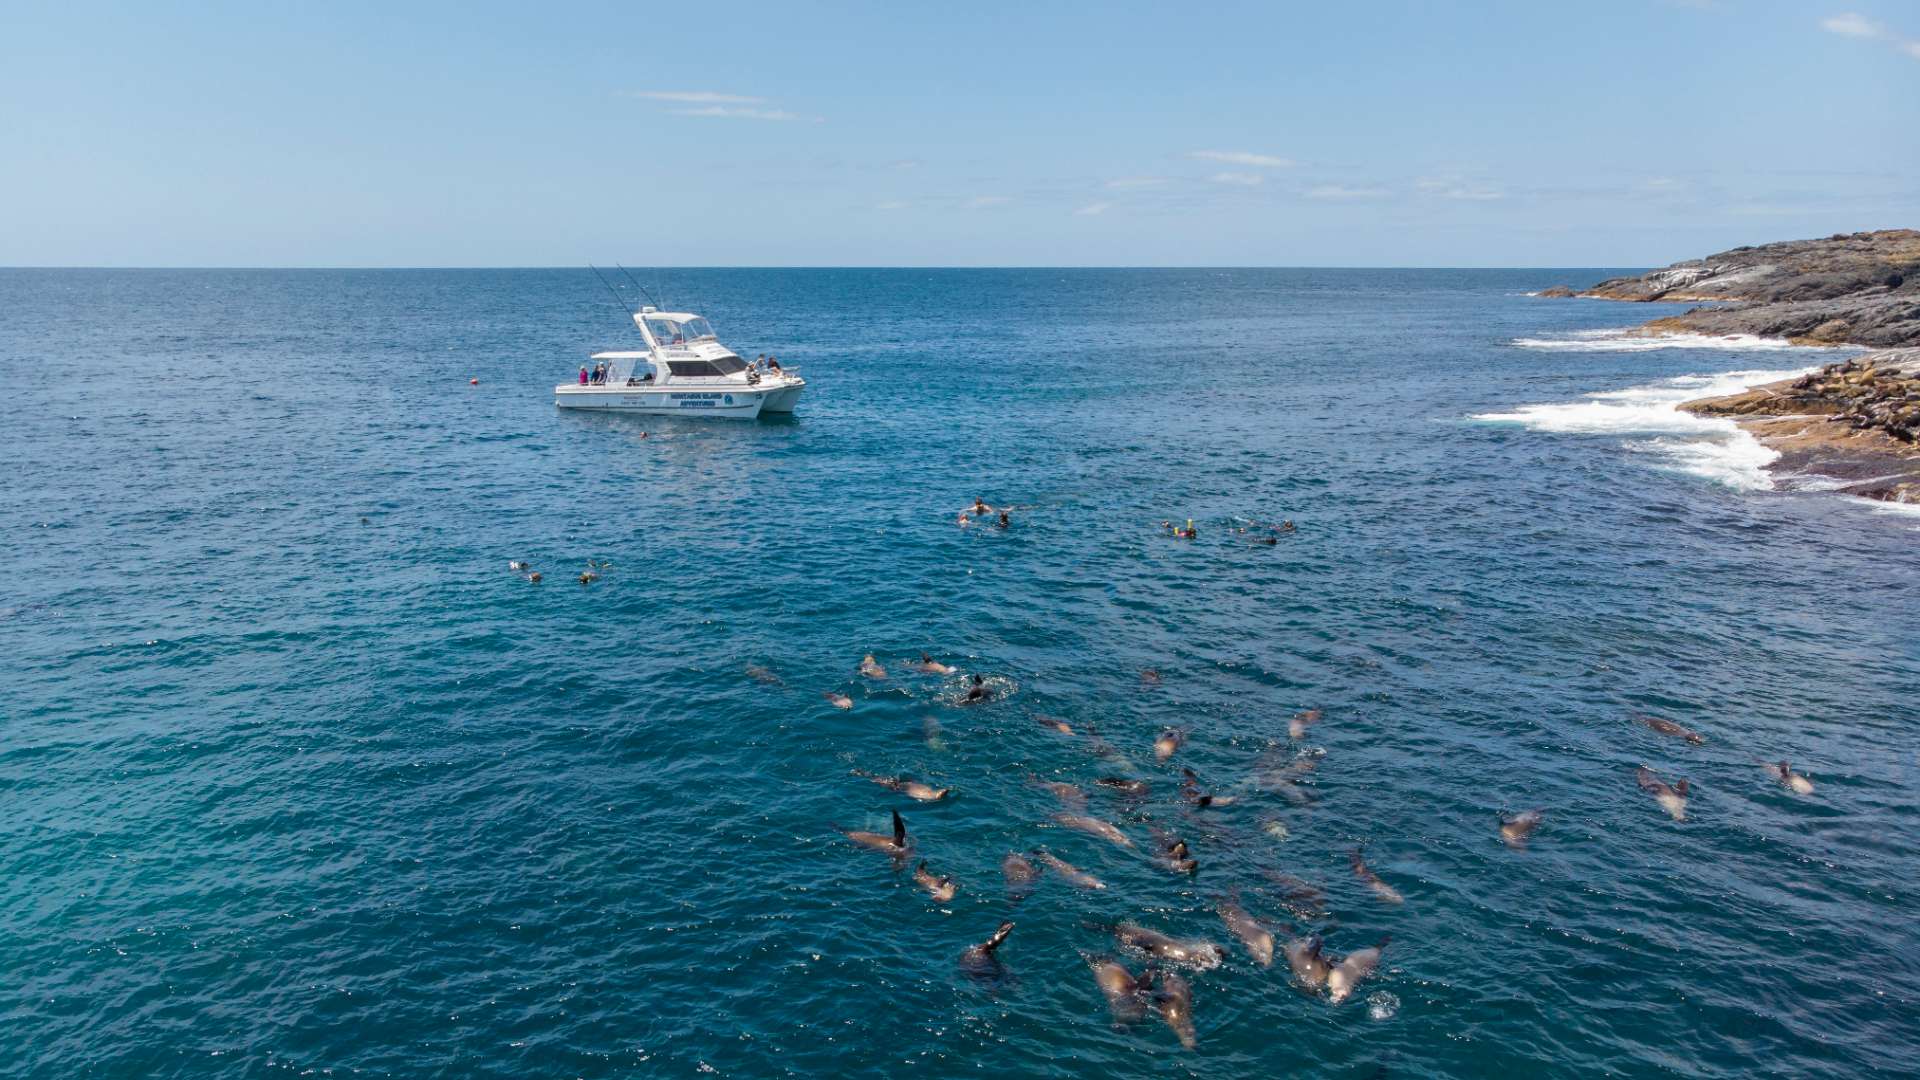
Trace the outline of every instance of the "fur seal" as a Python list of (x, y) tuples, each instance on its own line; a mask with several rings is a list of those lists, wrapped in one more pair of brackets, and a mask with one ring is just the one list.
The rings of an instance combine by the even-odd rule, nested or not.
[(757, 664), (749, 664), (745, 670), (745, 674), (754, 681), (766, 685), (783, 685), (780, 677), (768, 668)]
[(856, 844), (886, 853), (898, 861), (904, 859), (911, 849), (905, 824), (900, 814), (896, 810), (891, 814), (893, 829), (891, 835), (857, 830), (850, 830), (834, 826)]
[(1643, 725), (1656, 732), (1665, 735), (1682, 739), (1691, 745), (1703, 745), (1706, 741), (1703, 736), (1672, 721), (1652, 715), (1641, 715), (1637, 718)]
[(1793, 771), (1788, 761), (1783, 760), (1776, 763), (1762, 763), (1762, 767), (1769, 775), (1796, 794), (1809, 795), (1815, 790), (1812, 782), (1804, 775)]
[(1171, 757), (1185, 741), (1186, 734), (1184, 730), (1175, 728), (1166, 728), (1155, 741), (1153, 747), (1156, 760), (1164, 761)]
[(1202, 793), (1199, 787), (1196, 774), (1189, 768), (1182, 768), (1183, 780), (1181, 790), (1184, 799), (1200, 808), (1218, 807), (1230, 805), (1236, 800), (1230, 796), (1220, 796), (1208, 793)]
[(1363, 861), (1363, 848), (1355, 848), (1351, 855), (1351, 863), (1355, 876), (1368, 885), (1378, 897), (1386, 903), (1398, 905), (1404, 903), (1404, 896), (1385, 882)]
[(866, 654), (860, 663), (858, 670), (860, 675), (873, 679), (883, 679), (887, 677), (886, 669), (878, 662), (872, 654)]
[(938, 675), (949, 675), (955, 673), (957, 669), (949, 665), (933, 660), (924, 650), (919, 661), (913, 662), (910, 666), (923, 673)]
[(1303, 919), (1319, 919), (1325, 916), (1325, 899), (1323, 890), (1296, 877), (1268, 868), (1262, 868), (1262, 874), (1272, 882), (1285, 907), (1297, 917)]
[(853, 707), (852, 699), (844, 693), (829, 691), (822, 696), (836, 708), (850, 711)]
[(1032, 862), (1017, 852), (1007, 854), (1003, 859), (1001, 866), (1009, 900), (1016, 903), (1030, 895), (1041, 872)]
[(1034, 785), (1045, 790), (1055, 797), (1064, 806), (1070, 808), (1084, 808), (1088, 800), (1084, 791), (1072, 783), (1045, 780), (1033, 775), (1030, 779)]
[(1192, 1000), (1191, 987), (1185, 978), (1174, 972), (1161, 972), (1157, 979), (1157, 986), (1154, 997), (1163, 1019), (1175, 1033), (1184, 1049), (1192, 1050), (1197, 1046), (1196, 1034), (1192, 1016)]
[(1156, 827), (1153, 831), (1156, 849), (1155, 861), (1164, 868), (1176, 873), (1193, 874), (1197, 872), (1198, 866), (1197, 860), (1192, 857), (1187, 842)]
[(975, 977), (991, 977), (1002, 973), (996, 950), (1004, 943), (1015, 924), (1011, 920), (1002, 923), (988, 939), (964, 950), (959, 959), (959, 965), (962, 971)]
[(1306, 937), (1290, 939), (1282, 948), (1293, 977), (1302, 988), (1311, 991), (1318, 991), (1326, 985), (1332, 968), (1322, 955), (1322, 940), (1317, 933)]
[(953, 790), (949, 787), (935, 788), (925, 783), (902, 777), (890, 777), (873, 774), (854, 768), (852, 774), (869, 780), (874, 783), (922, 802), (936, 802), (945, 799)]
[(1391, 938), (1382, 938), (1379, 944), (1358, 950), (1349, 954), (1328, 973), (1326, 983), (1330, 1004), (1339, 1005), (1351, 995), (1358, 984), (1377, 968), (1382, 951)]
[(1052, 820), (1059, 825), (1096, 836), (1126, 848), (1131, 848), (1135, 846), (1132, 840), (1111, 823), (1082, 814), (1062, 812), (1052, 815)]
[(1505, 844), (1515, 849), (1523, 849), (1528, 839), (1542, 821), (1543, 811), (1539, 809), (1530, 809), (1504, 818), (1500, 826), (1500, 832)]
[(936, 875), (929, 870), (925, 862), (921, 861), (915, 867), (913, 873), (913, 881), (939, 903), (949, 903), (957, 893), (957, 886), (948, 875)]
[(1146, 782), (1141, 780), (1110, 776), (1098, 778), (1094, 783), (1112, 789), (1124, 795), (1132, 797), (1144, 797), (1148, 792), (1148, 786)]
[(1289, 735), (1291, 739), (1300, 740), (1305, 738), (1309, 727), (1319, 721), (1324, 713), (1318, 707), (1297, 712), (1289, 721)]
[(1104, 890), (1107, 886), (1098, 879), (1044, 850), (1040, 849), (1032, 853), (1035, 859), (1075, 887), (1085, 890)]
[(1108, 1006), (1117, 1027), (1140, 1021), (1145, 1015), (1145, 995), (1151, 980), (1150, 973), (1137, 979), (1119, 962), (1110, 958), (1092, 956), (1082, 953)]
[(1240, 905), (1237, 892), (1218, 900), (1217, 909), (1229, 931), (1241, 940), (1255, 961), (1262, 967), (1269, 967), (1273, 960), (1275, 940), (1273, 934), (1262, 926)]
[(1643, 765), (1637, 768), (1635, 776), (1639, 787), (1653, 796), (1659, 804), (1676, 822), (1685, 820), (1686, 804), (1690, 794), (1688, 780), (1682, 779), (1676, 784), (1670, 785), (1659, 779), (1651, 769)]
[(1224, 949), (1212, 942), (1199, 939), (1177, 939), (1131, 922), (1121, 922), (1114, 927), (1115, 938), (1122, 946), (1168, 963), (1184, 965), (1198, 971), (1218, 967), (1224, 958)]
[(1057, 718), (1042, 714), (1036, 714), (1034, 718), (1037, 723), (1061, 734), (1070, 736), (1075, 734), (1074, 729), (1066, 722)]

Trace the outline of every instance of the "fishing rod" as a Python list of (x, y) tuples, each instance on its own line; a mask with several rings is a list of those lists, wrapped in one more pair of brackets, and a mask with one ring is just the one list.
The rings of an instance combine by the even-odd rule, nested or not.
[(663, 307), (650, 291), (641, 285), (624, 266), (616, 262), (616, 266), (627, 278), (649, 301), (657, 310)]
[(637, 317), (637, 313), (630, 309), (623, 299), (619, 295), (617, 290), (593, 264), (589, 263), (589, 267), (613, 297), (620, 308), (630, 319)]

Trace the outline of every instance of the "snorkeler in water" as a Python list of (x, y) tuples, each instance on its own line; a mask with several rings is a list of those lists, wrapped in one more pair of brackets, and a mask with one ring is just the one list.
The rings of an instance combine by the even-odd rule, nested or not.
[(991, 692), (984, 684), (982, 676), (976, 673), (972, 677), (972, 684), (963, 698), (963, 703), (970, 704), (984, 702), (990, 699)]
[(996, 523), (996, 527), (1003, 529), (1009, 528), (1010, 524), (1009, 511), (1003, 510), (999, 512)]

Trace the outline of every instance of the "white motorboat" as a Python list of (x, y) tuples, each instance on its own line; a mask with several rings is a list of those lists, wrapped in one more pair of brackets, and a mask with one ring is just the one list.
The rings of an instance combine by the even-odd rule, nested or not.
[(617, 351), (592, 354), (593, 367), (578, 382), (558, 384), (554, 390), (557, 407), (614, 410), (660, 415), (707, 415), (751, 419), (765, 413), (792, 413), (806, 384), (796, 370), (759, 370), (719, 343), (707, 319), (694, 314), (663, 312), (647, 306), (632, 316), (648, 347), (645, 351)]

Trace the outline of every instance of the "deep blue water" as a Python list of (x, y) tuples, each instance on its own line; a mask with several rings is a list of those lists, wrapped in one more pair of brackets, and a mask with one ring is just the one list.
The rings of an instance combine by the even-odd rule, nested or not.
[[(1733, 484), (1652, 436), (1472, 419), (1705, 373), (1819, 363), (1802, 353), (1512, 347), (1640, 321), (1670, 309), (1521, 296), (1606, 271), (649, 271), (744, 354), (773, 351), (812, 382), (791, 422), (668, 421), (556, 413), (549, 391), (595, 349), (633, 344), (600, 284), (576, 272), (0, 272), (0, 387), (9, 467), (0, 500), (7, 555), (0, 644), (0, 1074), (23, 1076), (995, 1075), (1898, 1075), (1920, 1059), (1920, 760), (1920, 522), (1824, 495)], [(1125, 918), (1230, 946), (1225, 967), (1192, 975), (1198, 1049), (1186, 1052), (1157, 1018), (1117, 1030), (1079, 953), (1113, 951), (1102, 924)], [(1320, 928), (1333, 954), (1391, 937), (1381, 969), (1339, 1008), (1254, 965), (1212, 909), (1233, 888), (1270, 927)], [(1186, 835), (1202, 868), (1192, 880), (1048, 820), (1059, 806), (1032, 778), (1073, 782), (1145, 849), (1153, 825)], [(898, 807), (924, 859), (961, 887), (944, 906), (833, 828), (882, 829)], [(1042, 845), (1109, 883), (1093, 894), (1051, 878), (1017, 905), (1002, 890), (1001, 856)], [(987, 706), (952, 705), (959, 684), (907, 670), (922, 649), (1005, 691)], [(1686, 822), (1674, 823), (1634, 782), (1639, 763), (1694, 785)], [(955, 957), (1010, 917), (999, 982), (962, 976)], [(923, 806), (850, 774), (854, 768), (934, 779), (957, 794)], [(1256, 762), (1315, 750), (1293, 799), (1254, 786)], [(1286, 913), (1263, 869), (1324, 887), (1325, 920)], [(1009, 531), (954, 525), (974, 496), (1016, 505)], [(1178, 797), (1180, 765), (1238, 802), (1196, 811)], [(1500, 843), (1500, 812), (1546, 809), (1526, 851)], [(1230, 532), (1237, 515), (1299, 524), (1271, 548)], [(1358, 844), (1405, 904), (1379, 901), (1348, 867)], [(1125, 761), (1035, 723), (1036, 712), (1099, 731)], [(1817, 789), (1794, 797), (1755, 765), (1786, 757)], [(1633, 723), (1644, 710), (1703, 732), (1697, 748)], [(1135, 804), (1090, 783), (1118, 772), (1150, 782)], [(1165, 764), (1150, 743), (1169, 724), (1190, 738)], [(1295, 744), (1286, 718), (1310, 707), (1325, 717)], [(1199, 540), (1166, 539), (1158, 522), (1192, 517)], [(866, 651), (891, 669), (885, 681), (854, 673)]]

